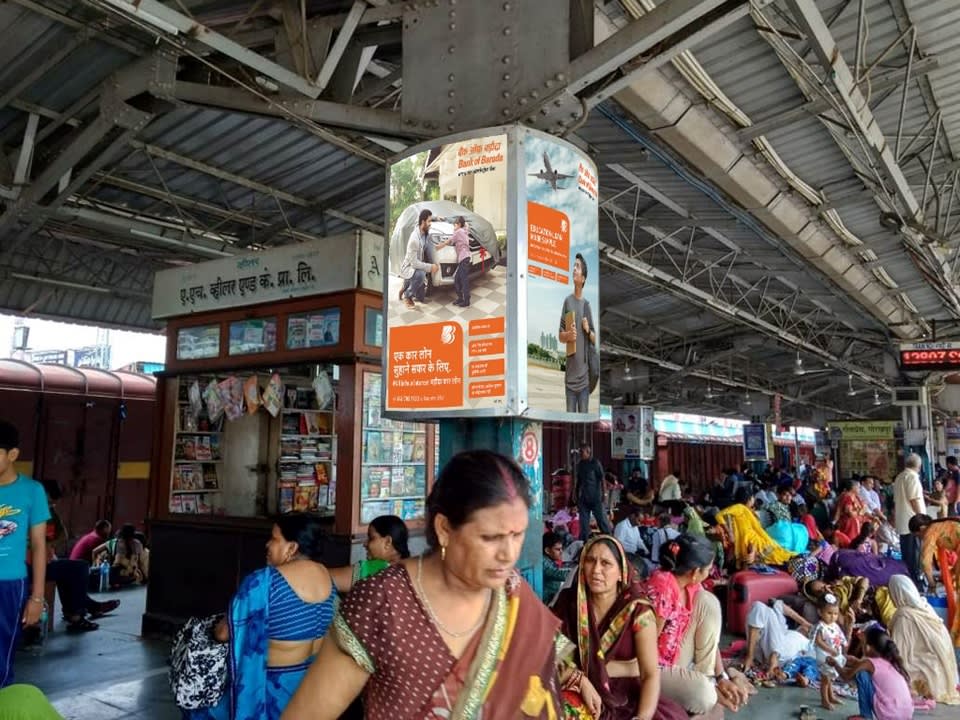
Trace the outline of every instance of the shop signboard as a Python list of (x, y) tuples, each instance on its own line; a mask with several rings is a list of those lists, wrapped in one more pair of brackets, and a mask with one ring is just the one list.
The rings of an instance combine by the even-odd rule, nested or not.
[(895, 429), (897, 425), (897, 421), (830, 421), (829, 426), (832, 434), (834, 430), (839, 431), (839, 439), (844, 442), (856, 440), (893, 440)]
[[(593, 421), (599, 417), (599, 387), (590, 388), (592, 350), (599, 347), (599, 300), (598, 211), (595, 167), (580, 150), (561, 140), (517, 125), (460, 134), (409, 150), (390, 163), (388, 174), (389, 215), (386, 222), (384, 300), (386, 315), (384, 409), (394, 417), (412, 419), (452, 417), (522, 416), (534, 419)], [(458, 252), (453, 236), (463, 220), (469, 243)]]
[(306, 296), (349, 290), (357, 287), (359, 246), (358, 232), (352, 232), (301, 243), (293, 243), (270, 249), (156, 272), (154, 281), (152, 314), (155, 319), (189, 315), (194, 313), (253, 305)]
[(750, 461), (768, 459), (767, 433), (767, 429), (765, 425), (761, 423), (750, 423), (743, 426), (743, 439), (744, 459)]
[(612, 414), (611, 437), (611, 456), (616, 459), (639, 459), (641, 455), (641, 408), (636, 406), (613, 407)]

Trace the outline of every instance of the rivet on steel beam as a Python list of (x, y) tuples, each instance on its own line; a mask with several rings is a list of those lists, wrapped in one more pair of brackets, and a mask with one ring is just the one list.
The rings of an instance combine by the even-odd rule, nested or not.
[(560, 72), (555, 75), (555, 79), (559, 82), (562, 82), (566, 80), (566, 76), (565, 73)]
[(452, 115), (453, 114), (455, 113), (455, 107), (453, 106), (449, 106), (448, 109), (448, 113)]
[(534, 100), (535, 99), (539, 98), (540, 94), (537, 90), (532, 90), (530, 93), (530, 98), (531, 96)]
[(503, 35), (506, 36), (510, 36), (513, 30), (509, 27), (505, 27), (503, 30)]
[(448, 75), (448, 80), (449, 82), (453, 82), (455, 79), (455, 74), (452, 73)]
[(509, 11), (513, 8), (509, 2), (504, 2), (502, 8), (505, 11)]
[(554, 86), (554, 82), (555, 81), (547, 79), (544, 84), (547, 89), (551, 88)]
[(448, 52), (449, 54), (453, 54), (455, 51), (455, 45), (452, 45), (448, 47)]
[(561, 98), (557, 98), (554, 102), (554, 104), (557, 108), (558, 107), (562, 106), (563, 102)]
[(449, 30), (454, 31), (456, 28), (456, 23), (452, 22), (450, 22), (448, 28), (449, 26)]
[(528, 116), (527, 118), (527, 122), (531, 124), (535, 123), (537, 119), (536, 116)]
[(455, 128), (455, 124), (453, 123), (449, 123), (447, 127), (447, 128), (449, 131), (453, 131)]
[(448, 91), (448, 97), (451, 98), (455, 97), (455, 90), (452, 89)]
[(502, 115), (505, 116), (505, 117), (510, 115), (510, 113), (509, 109), (505, 108), (502, 111)]
[(508, 91), (504, 91), (503, 90), (502, 95), (505, 98), (507, 98), (511, 97), (511, 93)]
[(549, 114), (550, 111), (548, 107), (545, 107), (541, 108), (540, 113), (545, 116)]
[(528, 103), (528, 99), (525, 97), (521, 97), (519, 100), (519, 104), (522, 106), (527, 104)]
[(456, 17), (456, 12), (455, 10), (451, 10), (448, 15), (450, 20), (454, 20)]
[(502, 57), (501, 61), (504, 65), (508, 65), (511, 61), (511, 57), (508, 55)]
[(571, 112), (570, 115), (571, 118), (575, 120), (579, 118), (580, 116), (580, 114), (576, 112)]
[(508, 81), (512, 78), (511, 77), (510, 73), (506, 73), (502, 76), (502, 80), (504, 81)]

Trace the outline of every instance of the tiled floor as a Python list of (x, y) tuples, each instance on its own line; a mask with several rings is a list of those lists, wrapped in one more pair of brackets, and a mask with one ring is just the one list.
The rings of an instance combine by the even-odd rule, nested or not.
[(41, 654), (35, 655), (25, 651), (18, 653), (15, 661), (16, 681), (39, 686), (67, 720), (176, 720), (180, 715), (170, 696), (167, 675), (168, 641), (142, 640), (139, 635), (141, 617), (144, 610), (146, 591), (142, 587), (96, 598), (119, 598), (122, 603), (117, 612), (99, 620), (100, 630), (71, 636), (65, 632), (63, 623), (58, 621), (54, 631), (48, 638)]
[[(166, 672), (166, 663), (169, 647), (167, 642), (141, 639), (138, 635), (145, 599), (145, 590), (137, 589), (116, 594), (124, 602), (116, 614), (102, 620), (100, 630), (82, 635), (66, 635), (60, 622), (48, 640), (42, 655), (34, 656), (21, 652), (16, 659), (17, 680), (36, 685), (45, 692), (66, 720), (177, 720), (181, 716), (171, 700)], [(817, 691), (790, 687), (760, 690), (748, 706), (734, 717), (749, 720), (783, 720), (797, 718), (801, 704), (809, 705), (821, 720), (841, 720), (857, 713), (856, 702), (849, 699), (839, 711), (827, 712), (819, 710), (819, 695)], [(932, 712), (917, 713), (918, 720), (953, 720), (960, 716), (960, 708), (941, 706)]]

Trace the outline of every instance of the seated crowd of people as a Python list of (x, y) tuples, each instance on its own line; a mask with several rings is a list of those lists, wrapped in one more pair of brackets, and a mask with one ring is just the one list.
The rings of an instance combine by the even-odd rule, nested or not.
[[(622, 487), (620, 508), (609, 509), (615, 521), (612, 538), (585, 530), (574, 506), (553, 514), (544, 536), (544, 600), (574, 627), (572, 609), (588, 607), (595, 591), (594, 555), (604, 555), (610, 568), (622, 564), (619, 604), (635, 602), (632, 628), (643, 627), (646, 610), (653, 610), (648, 622), (656, 627), (661, 693), (692, 713), (707, 712), (714, 702), (734, 710), (744, 701), (742, 676), (756, 686), (798, 685), (819, 687), (822, 706), (833, 710), (842, 694), (857, 695), (861, 717), (898, 720), (937, 703), (960, 705), (956, 649), (960, 649), (960, 616), (949, 627), (924, 593), (937, 598), (960, 594), (960, 528), (955, 487), (960, 475), (946, 474), (926, 496), (919, 485), (920, 458), (909, 455), (904, 472), (886, 486), (873, 477), (853, 477), (832, 492), (823, 472), (767, 473), (756, 479), (749, 472), (725, 471), (716, 484), (698, 498), (685, 497), (679, 479), (670, 474), (657, 492), (635, 471)], [(787, 572), (795, 579), (798, 591), (751, 605), (746, 616), (746, 640), (720, 653), (717, 644), (722, 612), (716, 595), (724, 596), (730, 576), (744, 568), (762, 573)], [(615, 644), (601, 648), (606, 674), (587, 656), (583, 669), (613, 694), (603, 702), (615, 702), (620, 675), (610, 675), (612, 660), (631, 650)], [(598, 627), (582, 620), (591, 637), (612, 639), (609, 610), (601, 603)], [(943, 508), (942, 518), (928, 516), (923, 501)], [(593, 717), (622, 717), (595, 714), (597, 703), (586, 700)], [(958, 468), (951, 456), (947, 471)]]

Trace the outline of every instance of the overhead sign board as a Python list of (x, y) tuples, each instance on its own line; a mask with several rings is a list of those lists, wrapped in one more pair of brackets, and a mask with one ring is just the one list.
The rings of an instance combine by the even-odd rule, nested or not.
[(901, 344), (899, 353), (901, 369), (905, 371), (947, 371), (960, 369), (960, 342), (951, 342), (924, 342)]

